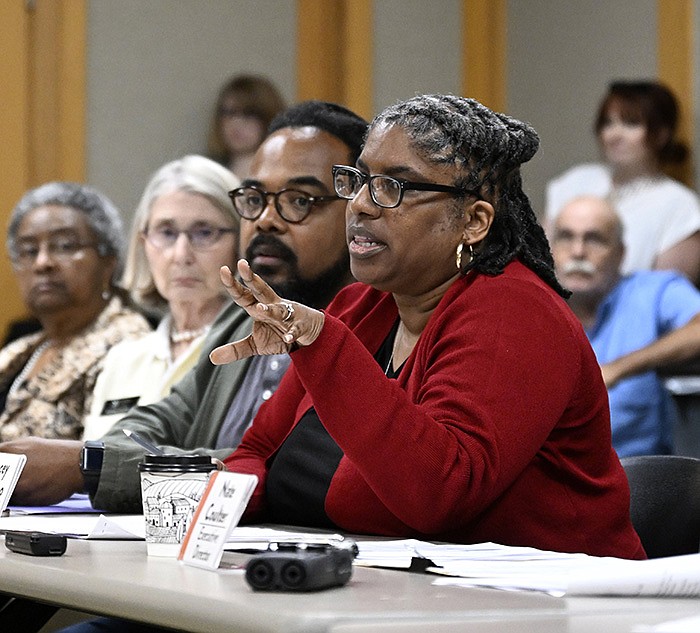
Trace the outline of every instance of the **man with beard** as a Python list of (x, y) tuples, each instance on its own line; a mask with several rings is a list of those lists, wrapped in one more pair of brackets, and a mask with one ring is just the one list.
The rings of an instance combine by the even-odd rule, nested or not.
[[(166, 398), (155, 404), (134, 408), (98, 442), (47, 441), (33, 438), (0, 444), (0, 451), (27, 454), (27, 462), (12, 499), (15, 504), (42, 505), (59, 502), (76, 492), (87, 490), (95, 507), (110, 512), (141, 513), (139, 465), (145, 451), (124, 435), (123, 430), (131, 430), (170, 453), (199, 453), (222, 459), (231, 453), (254, 418), (259, 406), (271, 396), (290, 361), (287, 355), (262, 357), (216, 367), (208, 359), (208, 350), (245, 336), (251, 332), (252, 323), (243, 309), (232, 303), (216, 320), (204, 344), (205, 353), (194, 367)], [(229, 194), (241, 219), (240, 249), (252, 266), (281, 295), (318, 308), (324, 308), (341, 287), (352, 281), (345, 238), (345, 201), (334, 194), (332, 171), (333, 164), (355, 164), (368, 123), (344, 107), (312, 100), (289, 108), (270, 124), (269, 135), (255, 154), (249, 179)]]
[(620, 268), (624, 253), (622, 225), (610, 202), (596, 197), (580, 197), (569, 202), (560, 212), (553, 227), (552, 250), (557, 275), (562, 284), (574, 293), (568, 303), (582, 323), (598, 359), (609, 394), (613, 444), (620, 456), (670, 453), (672, 449), (673, 404), (668, 393), (655, 373), (656, 369), (684, 362), (700, 354), (700, 294), (686, 278), (672, 271), (641, 271), (622, 277)]

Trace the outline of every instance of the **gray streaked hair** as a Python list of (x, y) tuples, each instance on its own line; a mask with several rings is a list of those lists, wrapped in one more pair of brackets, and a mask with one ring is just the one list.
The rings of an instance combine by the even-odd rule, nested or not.
[(456, 165), (466, 172), (467, 181), (460, 184), (471, 189), (482, 186), (485, 176), (517, 168), (534, 156), (539, 146), (539, 138), (534, 129), (527, 124), (500, 113), (494, 112), (475, 100), (451, 95), (434, 95), (421, 95), (386, 108), (371, 123), (370, 128), (383, 124), (397, 124), (406, 131), (414, 146), (426, 160), (438, 164)]
[(115, 286), (122, 270), (125, 241), (123, 223), (120, 212), (111, 200), (98, 190), (86, 185), (72, 182), (53, 181), (27, 191), (15, 206), (10, 217), (6, 245), (8, 252), (14, 254), (19, 226), (26, 214), (37, 208), (50, 205), (67, 207), (83, 213), (90, 228), (95, 234), (97, 242), (97, 251), (100, 256), (114, 256), (117, 262), (110, 285)]
[(511, 260), (518, 258), (562, 296), (570, 294), (557, 282), (549, 244), (522, 187), (520, 166), (532, 158), (539, 148), (539, 138), (532, 126), (506, 115), (495, 112), (475, 100), (452, 95), (420, 95), (386, 108), (370, 123), (369, 134), (376, 127), (397, 125), (405, 131), (415, 151), (426, 161), (440, 165), (452, 165), (456, 167), (453, 186), (466, 190), (476, 191), (480, 197), (494, 205), (495, 213), (491, 228), (472, 261), (463, 266), (463, 272), (473, 268), (485, 274), (499, 275)]
[(162, 166), (152, 175), (144, 190), (133, 217), (125, 268), (121, 284), (130, 294), (133, 300), (146, 307), (161, 311), (167, 308), (166, 301), (156, 289), (152, 274), (147, 260), (141, 236), (147, 229), (153, 203), (164, 194), (180, 191), (203, 196), (212, 203), (238, 232), (240, 224), (240, 220), (227, 193), (241, 184), (238, 177), (217, 162), (199, 155), (187, 155)]

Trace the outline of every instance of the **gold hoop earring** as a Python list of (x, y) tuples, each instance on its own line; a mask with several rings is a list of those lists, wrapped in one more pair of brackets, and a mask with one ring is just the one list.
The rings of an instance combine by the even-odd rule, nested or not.
[[(461, 271), (462, 267), (462, 258), (464, 243), (461, 241), (456, 250), (456, 265), (457, 269)], [(466, 263), (469, 264), (474, 260), (474, 253), (472, 244), (467, 244), (469, 256), (469, 261)]]

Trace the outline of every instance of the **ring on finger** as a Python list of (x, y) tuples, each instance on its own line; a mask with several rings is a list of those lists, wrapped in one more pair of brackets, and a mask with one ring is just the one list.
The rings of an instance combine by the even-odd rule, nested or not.
[(294, 313), (294, 307), (288, 302), (282, 302), (282, 303), (286, 309), (286, 314), (282, 320), (282, 322), (287, 322), (293, 319)]

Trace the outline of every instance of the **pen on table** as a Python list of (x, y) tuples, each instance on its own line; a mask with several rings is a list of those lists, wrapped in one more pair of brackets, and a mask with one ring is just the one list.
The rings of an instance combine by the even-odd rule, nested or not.
[(146, 440), (140, 436), (135, 432), (128, 429), (123, 429), (124, 434), (135, 442), (151, 454), (156, 455), (163, 455), (164, 451)]

